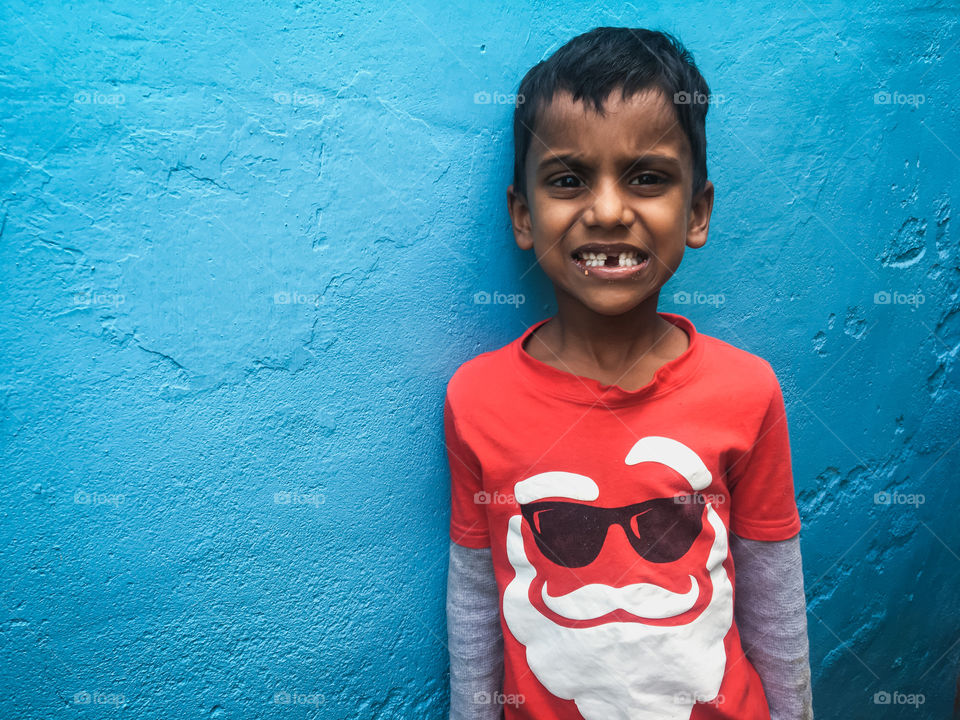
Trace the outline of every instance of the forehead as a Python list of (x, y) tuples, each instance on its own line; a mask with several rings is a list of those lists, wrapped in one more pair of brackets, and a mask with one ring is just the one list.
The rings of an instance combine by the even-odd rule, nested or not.
[(574, 101), (570, 92), (562, 91), (541, 109), (536, 122), (527, 159), (527, 168), (535, 171), (539, 164), (553, 155), (571, 153), (599, 163), (606, 159), (630, 159), (648, 153), (669, 154), (682, 161), (685, 169), (691, 163), (689, 143), (679, 123), (676, 111), (661, 89), (652, 88), (639, 92), (623, 101), (619, 87), (611, 93), (603, 104), (604, 113), (599, 115), (585, 99)]

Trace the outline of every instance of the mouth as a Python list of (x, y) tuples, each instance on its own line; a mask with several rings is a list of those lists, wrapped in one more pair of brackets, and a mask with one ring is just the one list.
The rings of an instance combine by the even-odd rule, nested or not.
[(642, 249), (626, 244), (596, 244), (582, 245), (571, 253), (571, 260), (584, 275), (595, 275), (599, 277), (622, 277), (635, 274), (647, 267), (650, 263), (649, 255)]

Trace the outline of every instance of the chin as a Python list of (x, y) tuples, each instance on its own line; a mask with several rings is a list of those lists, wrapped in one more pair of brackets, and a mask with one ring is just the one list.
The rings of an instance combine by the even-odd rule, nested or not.
[(627, 314), (641, 306), (649, 297), (643, 297), (639, 298), (632, 294), (627, 297), (620, 299), (609, 297), (593, 299), (591, 298), (585, 298), (580, 301), (587, 309), (599, 315), (610, 317), (614, 317)]

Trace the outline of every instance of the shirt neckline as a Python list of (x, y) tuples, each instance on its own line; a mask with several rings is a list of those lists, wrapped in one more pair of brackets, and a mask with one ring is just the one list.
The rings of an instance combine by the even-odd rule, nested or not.
[(511, 354), (515, 365), (527, 385), (533, 387), (539, 392), (584, 404), (615, 406), (630, 404), (662, 395), (678, 387), (695, 375), (702, 358), (702, 340), (692, 321), (679, 314), (658, 312), (659, 316), (685, 331), (689, 338), (689, 345), (685, 351), (659, 368), (650, 382), (635, 391), (627, 391), (616, 385), (603, 384), (597, 380), (558, 369), (535, 358), (523, 348), (524, 341), (538, 328), (552, 318), (546, 318), (529, 327), (521, 336), (514, 341)]

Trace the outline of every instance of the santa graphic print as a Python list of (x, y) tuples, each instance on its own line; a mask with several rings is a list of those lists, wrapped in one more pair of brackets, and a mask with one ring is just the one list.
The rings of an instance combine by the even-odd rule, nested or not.
[[(699, 455), (682, 443), (667, 437), (649, 436), (638, 440), (625, 456), (623, 473), (636, 474), (637, 481), (604, 484), (604, 479), (563, 471), (543, 472), (518, 481), (513, 491), (521, 512), (510, 517), (506, 540), (507, 557), (515, 572), (503, 595), (503, 616), (509, 631), (524, 646), (527, 664), (541, 684), (554, 696), (573, 701), (585, 720), (689, 720), (694, 703), (723, 702), (719, 692), (727, 660), (723, 641), (733, 622), (733, 588), (724, 565), (728, 552), (726, 528), (706, 495), (701, 494), (714, 480)], [(642, 482), (646, 472), (658, 475), (659, 483)]]

